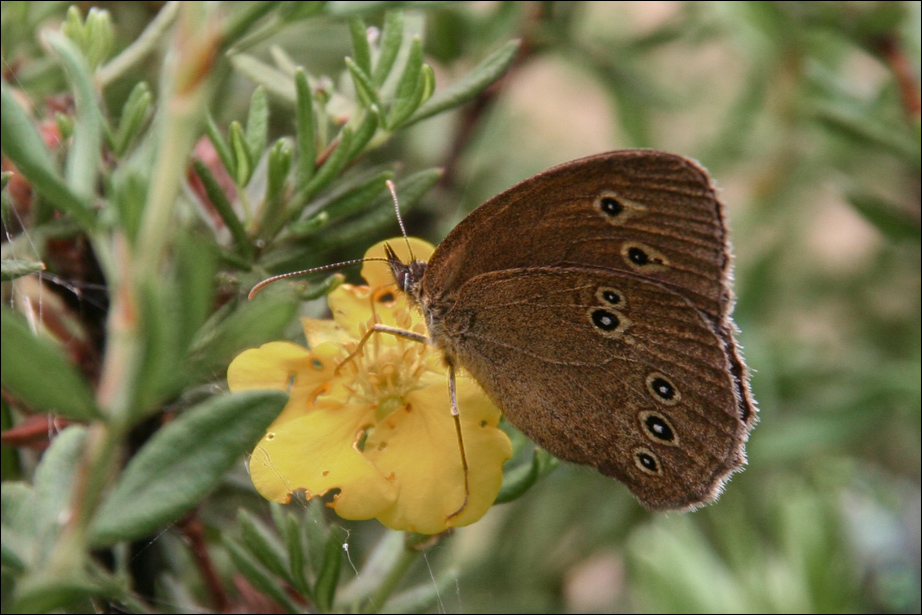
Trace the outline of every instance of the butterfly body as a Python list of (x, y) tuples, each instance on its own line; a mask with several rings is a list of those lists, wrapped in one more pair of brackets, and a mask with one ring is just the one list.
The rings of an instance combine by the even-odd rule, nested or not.
[(602, 154), (560, 165), (512, 187), (476, 209), (447, 236), (428, 263), (389, 261), (399, 287), (418, 305), (426, 318), (430, 340), (443, 351), (448, 363), (466, 368), (513, 424), (549, 452), (562, 459), (591, 466), (624, 482), (649, 509), (690, 509), (716, 499), (728, 477), (745, 463), (744, 444), (755, 421), (755, 406), (748, 388), (748, 374), (733, 337), (730, 256), (722, 207), (705, 172), (686, 158), (650, 150), (628, 150)]

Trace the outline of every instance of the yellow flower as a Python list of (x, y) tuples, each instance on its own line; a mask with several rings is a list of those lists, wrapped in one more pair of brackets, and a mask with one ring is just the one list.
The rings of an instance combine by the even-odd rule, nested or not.
[[(246, 351), (234, 359), (227, 372), (231, 391), (272, 388), (290, 391), (290, 400), (253, 452), (248, 465), (256, 490), (269, 500), (286, 503), (295, 491), (303, 490), (309, 499), (337, 489), (331, 505), (341, 517), (354, 520), (376, 518), (392, 529), (432, 534), (475, 522), (483, 516), (495, 500), (502, 483), (502, 465), (511, 455), (511, 442), (497, 426), (501, 415), (472, 378), (458, 372), (457, 395), (465, 451), (469, 466), (469, 499), (461, 514), (451, 517), (465, 502), (464, 476), (455, 425), (450, 412), (447, 369), (438, 351), (428, 345), (385, 333), (374, 333), (358, 354), (347, 360), (364, 334), (376, 323), (426, 334), (424, 322), (396, 287), (386, 262), (365, 262), (361, 273), (369, 286), (343, 285), (328, 296), (334, 321), (304, 319), (303, 324), (310, 349), (288, 342), (274, 342)], [(414, 257), (427, 259), (434, 249), (429, 243), (412, 239)], [(403, 238), (389, 241), (401, 259), (409, 258)], [(384, 257), (383, 242), (369, 249), (365, 257)]]

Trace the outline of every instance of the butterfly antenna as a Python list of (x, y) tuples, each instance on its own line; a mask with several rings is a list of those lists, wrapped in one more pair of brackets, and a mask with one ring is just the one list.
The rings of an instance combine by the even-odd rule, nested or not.
[(395, 207), (396, 218), (397, 218), (402, 234), (407, 246), (411, 262), (415, 261), (416, 259), (411, 248), (399, 208), (399, 203), (394, 183), (390, 180), (386, 180), (386, 184), (390, 192), (391, 192)]
[(382, 261), (387, 262), (386, 258), (361, 258), (316, 267), (277, 275), (266, 279), (255, 285), (250, 291), (248, 295), (248, 299), (252, 299), (257, 293), (270, 284), (279, 280), (295, 277), (355, 264), (372, 261)]

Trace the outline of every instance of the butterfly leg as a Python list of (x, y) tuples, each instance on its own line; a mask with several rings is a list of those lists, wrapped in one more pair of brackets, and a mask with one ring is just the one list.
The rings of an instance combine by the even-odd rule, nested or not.
[(464, 500), (460, 508), (446, 518), (451, 519), (457, 516), (464, 511), (468, 503), (470, 494), (469, 479), (469, 469), (464, 446), (460, 420), (460, 415), (457, 402), (455, 369), (454, 365), (451, 361), (447, 361), (449, 369), (449, 387), (451, 410), (452, 416), (455, 426), (461, 457), (464, 480), (464, 489), (465, 495)]
[(370, 330), (366, 332), (356, 347), (335, 369), (334, 374), (338, 375), (340, 368), (359, 354), (364, 346), (373, 334), (381, 332), (389, 333), (393, 335), (426, 344), (432, 344), (431, 338), (421, 334), (406, 330), (379, 324), (375, 324)]

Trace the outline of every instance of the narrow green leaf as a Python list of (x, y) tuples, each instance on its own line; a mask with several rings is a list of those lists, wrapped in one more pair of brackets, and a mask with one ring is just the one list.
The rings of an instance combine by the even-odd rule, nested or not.
[(516, 40), (508, 42), (489, 56), (469, 73), (445, 89), (436, 93), (424, 104), (417, 111), (403, 126), (407, 126), (447, 110), (458, 106), (471, 99), (499, 78), (509, 67), (515, 59), (521, 45), (520, 41)]
[[(414, 37), (410, 47), (405, 65), (396, 89), (387, 120), (387, 130), (393, 130), (396, 126), (393, 118), (398, 114), (404, 115), (407, 107), (417, 105), (419, 94), (418, 90), (423, 62), (423, 55), (422, 44), (419, 37)], [(417, 99), (416, 104), (413, 100)]]
[(226, 49), (232, 45), (241, 37), (253, 29), (255, 25), (261, 18), (275, 10), (281, 5), (286, 3), (278, 1), (264, 1), (255, 3), (244, 3), (239, 6), (239, 10), (235, 11), (230, 17), (223, 22), (221, 36), (222, 48)]
[(139, 82), (134, 88), (123, 106), (122, 112), (117, 131), (114, 138), (113, 149), (117, 156), (123, 155), (127, 150), (129, 146), (136, 138), (141, 128), (151, 114), (151, 106), (154, 99), (147, 82)]
[(284, 510), (278, 505), (274, 503), (272, 510), (276, 527), (280, 528), (285, 541), (285, 547), (288, 554), (289, 570), (289, 575), (295, 588), (307, 599), (313, 601), (313, 593), (304, 570), (307, 559), (306, 554), (307, 547), (301, 527), (301, 521), (292, 514)]
[(218, 127), (210, 113), (206, 113), (205, 131), (225, 169), (232, 178), (237, 176), (236, 170), (235, 158), (231, 148), (222, 135)]
[(380, 101), (374, 85), (367, 73), (350, 58), (346, 57), (345, 62), (352, 78), (357, 93), (362, 105), (365, 109), (375, 106), (380, 107)]
[(298, 158), (298, 164), (295, 182), (295, 190), (301, 190), (306, 186), (315, 173), (316, 167), (316, 134), (313, 96), (304, 70), (299, 68), (295, 73), (294, 79), (297, 93), (296, 126), (296, 131)]
[(232, 205), (223, 190), (210, 170), (202, 160), (195, 158), (193, 162), (193, 167), (197, 175), (202, 182), (206, 195), (220, 216), (232, 235), (239, 251), (246, 258), (250, 258), (252, 254), (252, 247), (248, 236)]
[(290, 613), (297, 613), (304, 612), (289, 597), (278, 581), (272, 577), (269, 571), (247, 553), (244, 548), (231, 538), (225, 537), (223, 542), (236, 567), (253, 585), (257, 589)]
[(70, 188), (83, 199), (90, 199), (95, 193), (100, 167), (103, 135), (102, 112), (98, 103), (89, 66), (85, 57), (74, 43), (59, 33), (49, 32), (46, 36), (46, 41), (57, 54), (72, 85), (75, 97), (76, 117), (73, 145), (68, 152), (65, 178)]
[(403, 41), (404, 25), (402, 13), (397, 10), (386, 12), (379, 53), (372, 77), (376, 86), (381, 87), (387, 79), (398, 55)]
[(312, 178), (295, 196), (292, 200), (297, 203), (304, 203), (314, 194), (321, 189), (343, 169), (349, 160), (348, 155), (350, 151), (353, 133), (348, 126), (341, 130), (338, 144), (334, 150)]
[(0, 310), (3, 343), (0, 347), (0, 379), (5, 390), (35, 410), (48, 412), (82, 421), (97, 419), (101, 416), (95, 404), (93, 395), (87, 382), (74, 366), (67, 361), (59, 348), (33, 334), (24, 320), (4, 305)]
[(350, 33), (352, 42), (354, 61), (357, 66), (366, 76), (371, 75), (372, 70), (371, 59), (371, 51), (368, 39), (367, 30), (365, 23), (360, 17), (351, 17), (349, 20)]
[(289, 583), (293, 583), (293, 579), (290, 574), (287, 553), (278, 538), (260, 521), (244, 509), (239, 509), (237, 519), (244, 545), (249, 551), (264, 567), (277, 576), (286, 579)]
[(291, 81), (290, 75), (250, 55), (239, 53), (231, 56), (230, 61), (234, 68), (251, 81), (263, 87), (272, 94), (282, 100), (294, 103), (296, 99), (296, 93)]
[(46, 268), (44, 263), (39, 261), (31, 261), (16, 259), (5, 259), (0, 263), (1, 281), (9, 281), (21, 277), (44, 271)]
[(233, 177), (238, 186), (243, 187), (247, 185), (252, 175), (254, 168), (254, 160), (250, 153), (242, 127), (237, 121), (231, 123), (229, 131), (229, 137), (232, 154), (234, 158), (234, 165), (236, 172)]
[(250, 450), (281, 411), (288, 399), (287, 394), (277, 391), (246, 391), (235, 394), (221, 394), (188, 410), (184, 414), (161, 429), (130, 462), (113, 490), (100, 508), (90, 527), (91, 543), (97, 546), (108, 545), (118, 541), (135, 539), (173, 522), (192, 508), (219, 482), (222, 476)]
[(288, 185), (288, 179), (291, 168), (293, 151), (289, 140), (282, 138), (277, 141), (270, 150), (267, 159), (267, 183), (263, 206), (259, 214), (259, 235), (263, 240), (267, 240), (275, 235), (285, 222), (286, 189)]
[(246, 127), (246, 144), (252, 161), (258, 161), (262, 156), (267, 144), (268, 138), (269, 112), (268, 98), (264, 87), (258, 86), (254, 91), (251, 98)]
[(333, 604), (340, 574), (345, 535), (342, 529), (335, 525), (331, 526), (324, 551), (324, 559), (315, 586), (314, 596), (318, 607), (323, 612), (329, 612)]
[(377, 132), (379, 116), (376, 112), (376, 108), (372, 108), (366, 112), (359, 125), (355, 128), (349, 149), (346, 155), (346, 160), (353, 160), (362, 154), (365, 147), (372, 139)]
[[(324, 233), (316, 235), (312, 240), (312, 250), (319, 251), (333, 248), (353, 242), (379, 230), (383, 227), (396, 222), (390, 193), (377, 197), (367, 208), (370, 213), (347, 225), (328, 229)], [(442, 175), (441, 169), (427, 169), (395, 183), (402, 212), (416, 204), (428, 190), (438, 182)]]
[(389, 115), (388, 120), (388, 126), (392, 131), (399, 127), (413, 114), (423, 101), (428, 91), (430, 96), (434, 83), (434, 77), (431, 68), (424, 64), (420, 70), (414, 91), (409, 97), (396, 102)]
[[(325, 214), (325, 221), (339, 219), (369, 208), (372, 200), (386, 190), (386, 181), (392, 179), (395, 174), (391, 171), (382, 171), (343, 192), (333, 195), (320, 211), (305, 222), (310, 222), (318, 218), (321, 214)], [(296, 225), (293, 223), (291, 231), (295, 232)]]
[(91, 229), (95, 223), (95, 218), (88, 205), (88, 201), (70, 188), (55, 168), (50, 154), (33, 122), (16, 101), (10, 88), (5, 80), (0, 83), (0, 147), (35, 190), (62, 211), (69, 214), (85, 229)]

